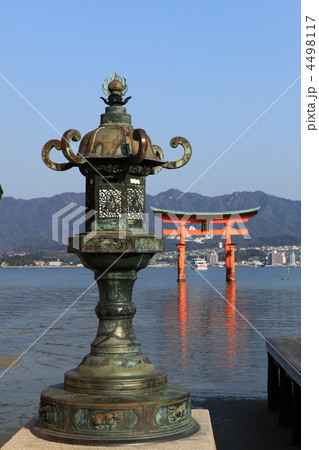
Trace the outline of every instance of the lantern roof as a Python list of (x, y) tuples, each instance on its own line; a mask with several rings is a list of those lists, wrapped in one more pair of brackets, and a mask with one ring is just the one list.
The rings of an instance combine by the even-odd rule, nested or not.
[[(87, 174), (86, 167), (98, 169), (102, 173), (115, 170), (137, 173), (137, 166), (139, 166), (141, 175), (157, 174), (162, 168), (171, 169), (182, 167), (190, 160), (192, 152), (189, 142), (181, 137), (174, 137), (169, 144), (174, 148), (181, 144), (184, 149), (184, 156), (179, 161), (165, 161), (162, 149), (158, 146), (153, 144), (147, 133), (142, 129), (134, 129), (131, 122), (131, 115), (127, 113), (124, 106), (131, 97), (123, 98), (128, 89), (126, 79), (115, 72), (102, 83), (102, 90), (108, 97), (100, 97), (107, 106), (101, 116), (100, 125), (95, 129), (87, 133), (80, 142), (78, 153), (73, 153), (71, 141), (79, 141), (82, 135), (76, 130), (72, 129), (65, 132), (62, 137), (61, 141), (53, 140), (46, 143), (42, 151), (42, 158), (46, 165), (54, 170), (66, 170), (74, 166), (79, 166), (83, 174)], [(68, 163), (57, 164), (51, 161), (49, 154), (53, 147), (62, 151)]]

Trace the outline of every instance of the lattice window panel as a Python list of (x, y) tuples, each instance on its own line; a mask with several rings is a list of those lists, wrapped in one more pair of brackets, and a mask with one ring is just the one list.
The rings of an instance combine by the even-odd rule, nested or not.
[(135, 188), (128, 188), (127, 191), (127, 218), (130, 219), (143, 219), (144, 209), (144, 191), (143, 189)]
[(122, 196), (120, 191), (115, 189), (99, 189), (98, 212), (99, 218), (108, 218), (119, 217), (122, 211)]

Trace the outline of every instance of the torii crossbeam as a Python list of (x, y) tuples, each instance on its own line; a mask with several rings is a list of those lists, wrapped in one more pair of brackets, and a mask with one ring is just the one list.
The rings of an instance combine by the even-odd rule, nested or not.
[[(260, 208), (258, 207), (251, 209), (234, 211), (218, 212), (186, 212), (160, 209), (151, 207), (156, 217), (160, 217), (163, 223), (175, 224), (176, 229), (163, 229), (163, 234), (171, 236), (180, 236), (180, 241), (177, 245), (178, 251), (178, 281), (186, 281), (185, 264), (185, 236), (189, 235), (194, 236), (222, 235), (225, 240), (225, 255), (226, 281), (235, 281), (235, 245), (231, 241), (231, 235), (248, 235), (248, 230), (245, 225), (251, 217), (255, 216)], [(200, 224), (201, 229), (190, 229), (187, 224)], [(223, 228), (214, 228), (214, 224), (218, 224)], [(238, 228), (233, 228), (236, 223)]]

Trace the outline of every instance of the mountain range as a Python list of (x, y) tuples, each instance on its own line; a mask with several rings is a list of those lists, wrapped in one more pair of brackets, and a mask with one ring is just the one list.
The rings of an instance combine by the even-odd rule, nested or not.
[[(150, 225), (152, 230), (153, 216), (149, 206), (171, 210), (205, 212), (231, 211), (254, 208), (260, 206), (258, 214), (249, 221), (248, 227), (251, 238), (250, 243), (271, 245), (300, 244), (301, 214), (301, 202), (282, 198), (267, 194), (261, 191), (250, 192), (245, 191), (213, 197), (205, 196), (195, 193), (184, 193), (175, 189), (171, 189), (153, 196), (147, 194), (147, 210), (150, 214)], [(64, 248), (64, 245), (52, 240), (52, 215), (72, 202), (81, 207), (85, 204), (85, 193), (65, 193), (48, 198), (38, 198), (27, 200), (3, 197), (0, 203), (0, 250), (5, 252), (10, 251), (33, 251), (43, 249), (55, 250)], [(243, 244), (244, 239), (236, 238), (240, 239)]]

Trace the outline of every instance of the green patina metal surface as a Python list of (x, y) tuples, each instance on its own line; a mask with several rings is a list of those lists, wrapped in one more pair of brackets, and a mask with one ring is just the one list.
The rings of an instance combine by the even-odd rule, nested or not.
[[(64, 376), (64, 384), (46, 388), (42, 391), (39, 412), (39, 422), (31, 431), (41, 438), (61, 442), (92, 445), (116, 442), (130, 443), (175, 439), (190, 435), (198, 430), (198, 425), (190, 415), (190, 393), (184, 388), (168, 383), (166, 373), (156, 368), (143, 352), (133, 330), (133, 319), (136, 309), (132, 301), (132, 293), (138, 270), (145, 268), (154, 254), (163, 251), (164, 239), (146, 232), (145, 217), (145, 177), (159, 172), (162, 167), (169, 169), (181, 167), (188, 162), (191, 156), (191, 147), (186, 139), (179, 137), (172, 139), (171, 146), (183, 145), (185, 154), (179, 161), (165, 162), (162, 150), (157, 146), (153, 146), (150, 139), (143, 129), (133, 129), (130, 117), (123, 106), (129, 100), (121, 97), (127, 89), (126, 80), (115, 73), (103, 85), (103, 91), (109, 95), (108, 99), (103, 99), (108, 106), (102, 115), (100, 127), (86, 134), (82, 139), (77, 156), (72, 151), (70, 141), (77, 141), (81, 138), (78, 130), (67, 130), (61, 140), (50, 140), (43, 148), (42, 155), (44, 163), (53, 170), (67, 170), (75, 165), (86, 178), (86, 206), (88, 210), (85, 233), (70, 237), (68, 251), (76, 254), (85, 266), (93, 271), (99, 291), (99, 301), (95, 309), (99, 322), (96, 336), (91, 345), (91, 350), (76, 367), (66, 372)], [(61, 150), (68, 162), (56, 165), (50, 158), (50, 151), (54, 148)]]

